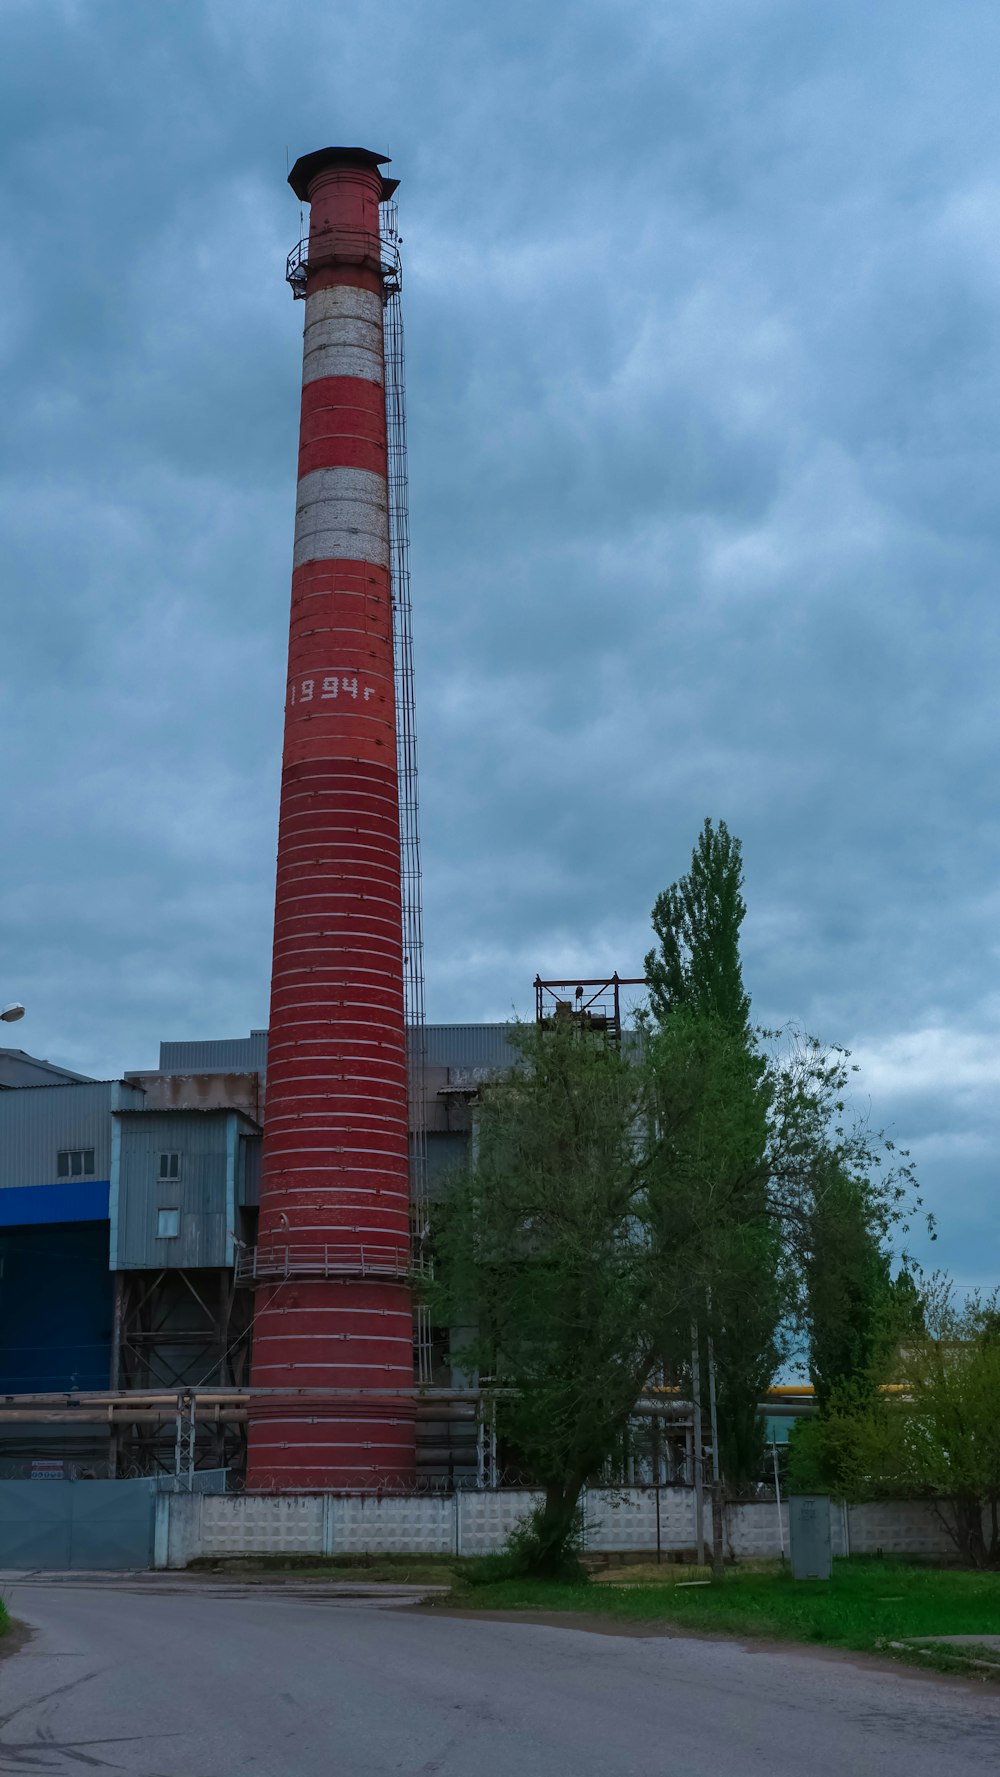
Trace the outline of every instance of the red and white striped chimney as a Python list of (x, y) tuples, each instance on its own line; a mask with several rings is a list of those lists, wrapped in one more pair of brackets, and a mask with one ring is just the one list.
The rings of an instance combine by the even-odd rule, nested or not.
[(413, 1483), (415, 1464), (406, 1067), (383, 332), (383, 270), (379, 206), (397, 184), (382, 175), (386, 157), (358, 148), (326, 148), (298, 159), (288, 181), (311, 210), (308, 243), (290, 262), (293, 290), (305, 296), (303, 384), (278, 856), (267, 1083), (251, 1383), (250, 1415), (248, 1481), (250, 1487), (367, 1487)]

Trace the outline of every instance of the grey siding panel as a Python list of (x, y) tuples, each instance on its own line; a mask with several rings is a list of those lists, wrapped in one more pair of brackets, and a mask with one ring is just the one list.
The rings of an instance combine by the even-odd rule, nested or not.
[(510, 1068), (519, 1058), (510, 1040), (511, 1025), (499, 1024), (434, 1024), (426, 1026), (426, 1060), (428, 1065), (452, 1068)]
[[(430, 1024), (426, 1026), (426, 1059), (429, 1066), (502, 1068), (511, 1066), (517, 1058), (509, 1040), (510, 1025), (504, 1023), (489, 1024)], [(160, 1071), (165, 1072), (194, 1073), (256, 1071), (266, 1071), (267, 1031), (254, 1031), (249, 1037), (216, 1041), (165, 1042), (160, 1045)]]
[(110, 1174), (112, 1082), (88, 1082), (77, 1084), (33, 1086), (0, 1092), (0, 1188), (46, 1185), (57, 1183), (57, 1156), (60, 1149), (94, 1148), (95, 1159), (94, 1179), (107, 1180)]
[(217, 1040), (170, 1042), (161, 1042), (159, 1068), (160, 1072), (191, 1073), (265, 1071), (267, 1051), (267, 1031), (252, 1031), (248, 1037)]
[(468, 1156), (469, 1139), (466, 1133), (448, 1133), (429, 1135), (427, 1142), (427, 1191), (432, 1200), (439, 1198), (455, 1173), (463, 1164)]
[(0, 1047), (0, 1088), (15, 1089), (30, 1086), (40, 1086), (93, 1081), (92, 1077), (83, 1075), (40, 1058), (34, 1057), (22, 1050)]
[(262, 1148), (262, 1141), (261, 1137), (244, 1135), (240, 1138), (237, 1183), (237, 1201), (240, 1206), (255, 1206), (259, 1204)]
[[(226, 1264), (226, 1174), (227, 1114), (155, 1115), (121, 1118), (121, 1177), (118, 1218), (118, 1263), (121, 1269), (222, 1267)], [(177, 1208), (180, 1213), (180, 1233), (175, 1239), (157, 1236), (157, 1213), (160, 1208)], [(159, 1180), (159, 1157), (162, 1151), (180, 1153), (180, 1177), (175, 1181)]]

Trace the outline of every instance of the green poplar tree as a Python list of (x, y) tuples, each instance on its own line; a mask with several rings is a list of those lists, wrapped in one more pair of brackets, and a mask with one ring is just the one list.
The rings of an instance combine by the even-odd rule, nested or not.
[[(688, 873), (658, 896), (651, 919), (659, 944), (644, 959), (652, 1014), (651, 1062), (655, 1077), (659, 1058), (671, 1058), (662, 1075), (672, 1084), (686, 1072), (677, 1059), (678, 1045), (690, 1053), (688, 1073), (702, 1107), (699, 1119), (683, 1121), (675, 1137), (668, 1105), (661, 1148), (661, 1175), (667, 1183), (668, 1217), (689, 1217), (698, 1258), (692, 1270), (689, 1307), (703, 1337), (703, 1369), (709, 1332), (714, 1348), (721, 1464), (727, 1481), (735, 1486), (757, 1479), (763, 1459), (765, 1433), (757, 1407), (779, 1364), (778, 1332), (783, 1306), (780, 1229), (770, 1213), (767, 1152), (770, 1079), (749, 1021), (750, 1001), (743, 982), (739, 935), (745, 914), (741, 845), (723, 822), (705, 821)], [(689, 1325), (680, 1318), (665, 1333), (668, 1361), (683, 1375), (690, 1346)]]

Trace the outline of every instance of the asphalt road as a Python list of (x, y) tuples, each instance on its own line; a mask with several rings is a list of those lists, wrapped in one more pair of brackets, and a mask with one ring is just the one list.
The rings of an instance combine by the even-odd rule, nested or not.
[(1000, 1697), (967, 1685), (795, 1652), (747, 1649), (735, 1643), (597, 1634), (540, 1625), (451, 1618), (300, 1591), (150, 1578), (121, 1583), (39, 1581), (2, 1585), (11, 1610), (38, 1631), (21, 1651), (0, 1660), (0, 1773), (126, 1772), (161, 1777), (381, 1777), (385, 1773), (443, 1777), (874, 1777), (968, 1777), (1000, 1770)]

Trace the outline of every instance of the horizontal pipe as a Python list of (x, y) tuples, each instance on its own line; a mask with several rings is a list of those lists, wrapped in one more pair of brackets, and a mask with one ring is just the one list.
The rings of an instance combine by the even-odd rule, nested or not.
[(193, 1394), (199, 1402), (242, 1402), (275, 1394), (284, 1397), (349, 1397), (364, 1396), (413, 1399), (434, 1402), (461, 1401), (475, 1402), (484, 1397), (490, 1399), (512, 1396), (513, 1389), (443, 1388), (410, 1386), (390, 1387), (364, 1387), (352, 1388), (258, 1387), (205, 1390), (187, 1387), (162, 1390), (68, 1391), (0, 1395), (0, 1412), (5, 1405), (18, 1406), (33, 1404), (98, 1404), (126, 1400), (136, 1402), (175, 1402), (180, 1398), (189, 1399)]
[[(192, 1394), (199, 1404), (245, 1403), (254, 1398), (279, 1395), (284, 1398), (337, 1397), (355, 1398), (359, 1396), (413, 1399), (428, 1406), (453, 1402), (475, 1403), (512, 1397), (517, 1391), (511, 1388), (471, 1388), (457, 1389), (411, 1386), (389, 1387), (366, 1386), (353, 1388), (258, 1387), (204, 1390), (196, 1387), (151, 1391), (127, 1390), (29, 1393), (0, 1395), (0, 1416), (10, 1407), (118, 1404), (124, 1402), (157, 1404), (190, 1400)], [(657, 1390), (642, 1394), (633, 1411), (643, 1414), (691, 1413), (691, 1404), (672, 1391)], [(793, 1412), (797, 1406), (807, 1407), (815, 1404), (811, 1392), (788, 1389), (773, 1401), (770, 1392), (760, 1402), (775, 1416)], [(905, 1392), (905, 1385), (884, 1385), (882, 1392)], [(163, 1343), (170, 1344), (169, 1335), (165, 1335)]]
[[(0, 1428), (12, 1424), (74, 1425), (79, 1424), (117, 1425), (138, 1423), (167, 1424), (176, 1420), (176, 1411), (158, 1411), (148, 1408), (134, 1409), (124, 1408), (120, 1411), (103, 1412), (96, 1409), (72, 1409), (68, 1411), (20, 1410), (0, 1414)], [(246, 1408), (232, 1407), (218, 1410), (212, 1416), (212, 1423), (245, 1423), (248, 1418)], [(196, 1424), (203, 1424), (203, 1418), (196, 1417)]]

